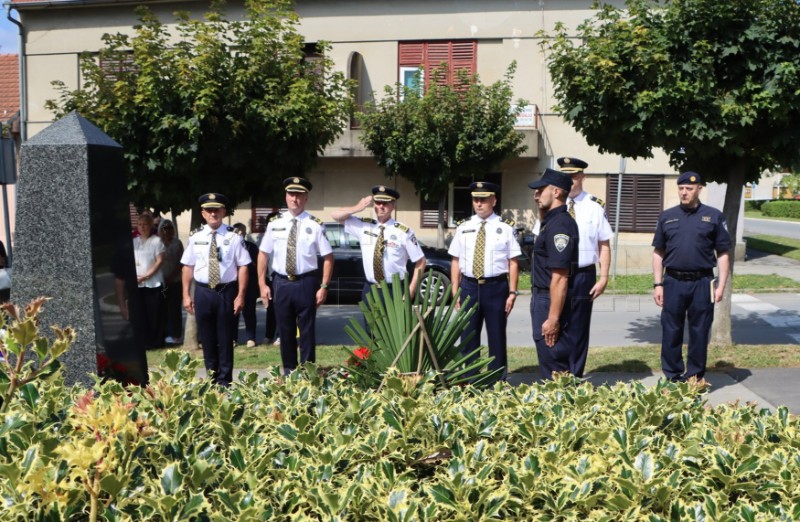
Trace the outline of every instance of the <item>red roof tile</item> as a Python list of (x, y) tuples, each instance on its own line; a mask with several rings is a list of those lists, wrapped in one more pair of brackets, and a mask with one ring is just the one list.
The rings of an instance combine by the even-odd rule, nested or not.
[(0, 54), (0, 121), (7, 121), (16, 114), (20, 107), (19, 82), (18, 54)]

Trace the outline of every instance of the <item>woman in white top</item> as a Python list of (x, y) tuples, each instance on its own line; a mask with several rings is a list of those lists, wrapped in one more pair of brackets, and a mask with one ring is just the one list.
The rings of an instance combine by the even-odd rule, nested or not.
[(144, 319), (144, 328), (143, 337), (146, 349), (153, 349), (163, 345), (163, 298), (162, 293), (164, 282), (161, 267), (164, 257), (164, 246), (160, 238), (152, 234), (154, 220), (150, 214), (143, 214), (138, 217), (137, 226), (139, 236), (133, 239), (138, 288)]

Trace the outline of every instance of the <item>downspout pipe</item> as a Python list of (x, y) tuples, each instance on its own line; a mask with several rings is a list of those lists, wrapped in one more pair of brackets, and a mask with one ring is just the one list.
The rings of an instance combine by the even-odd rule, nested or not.
[[(10, 3), (5, 3), (7, 19), (18, 27), (19, 35), (19, 52), (18, 56), (19, 78), (20, 108), (20, 141), (25, 142), (27, 138), (27, 94), (26, 87), (27, 83), (26, 70), (25, 44), (24, 27), (19, 21), (11, 17), (11, 11), (12, 7)], [(7, 257), (7, 267), (13, 266), (13, 250), (10, 226), (10, 217), (8, 214), (8, 203), (7, 188), (4, 184), (3, 189), (3, 199), (6, 243)], [(16, 201), (16, 190), (13, 197)]]

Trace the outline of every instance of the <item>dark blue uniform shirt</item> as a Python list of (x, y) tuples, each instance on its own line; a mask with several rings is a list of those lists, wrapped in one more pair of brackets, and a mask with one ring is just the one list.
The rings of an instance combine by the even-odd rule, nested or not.
[(571, 276), (578, 264), (578, 248), (579, 234), (576, 222), (567, 212), (567, 205), (562, 205), (547, 212), (542, 220), (539, 234), (534, 244), (533, 286), (537, 288), (548, 289), (551, 283), (552, 269), (568, 269)]
[(660, 215), (652, 244), (657, 249), (664, 251), (663, 267), (674, 270), (691, 271), (713, 269), (718, 264), (714, 252), (720, 253), (731, 250), (731, 241), (724, 215), (717, 209), (701, 203), (694, 209), (686, 209), (680, 205), (666, 210)]

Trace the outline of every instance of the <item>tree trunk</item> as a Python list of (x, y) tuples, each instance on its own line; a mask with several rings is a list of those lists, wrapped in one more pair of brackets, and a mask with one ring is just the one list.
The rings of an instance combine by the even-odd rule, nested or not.
[(722, 301), (715, 305), (714, 318), (711, 333), (711, 343), (715, 345), (726, 346), (732, 345), (731, 324), (731, 302), (733, 273), (737, 236), (738, 221), (745, 178), (745, 164), (737, 161), (730, 169), (728, 179), (723, 211), (728, 227), (728, 231), (731, 237), (732, 245), (729, 255), (731, 273), (726, 285)]
[[(199, 350), (200, 347), (197, 335), (197, 327), (195, 315), (187, 313), (186, 318), (183, 343), (184, 349), (189, 350)], [(195, 224), (200, 222), (200, 217), (199, 213), (196, 209), (192, 209), (191, 220), (192, 225), (191, 229), (194, 230)], [(189, 290), (191, 296), (194, 300), (194, 283)]]
[(440, 198), (439, 202), (438, 211), (437, 241), (437, 248), (445, 248), (445, 229), (446, 225), (445, 220), (445, 209), (447, 198), (447, 193), (445, 192)]

